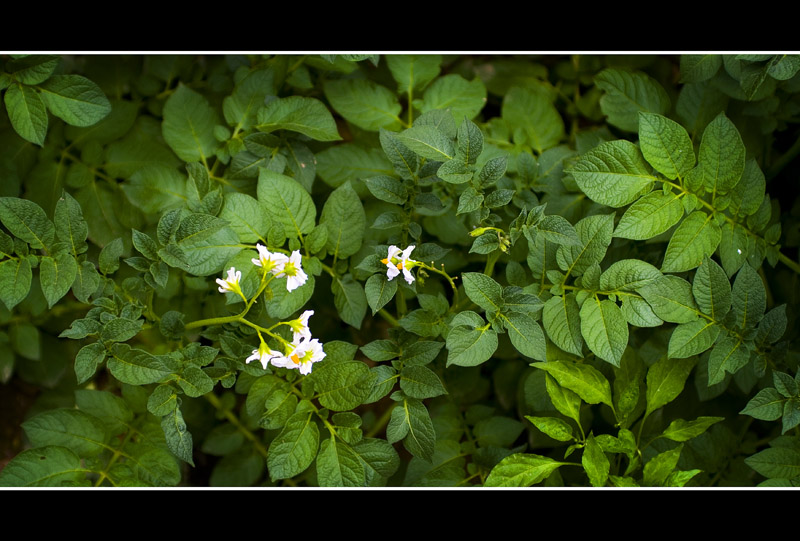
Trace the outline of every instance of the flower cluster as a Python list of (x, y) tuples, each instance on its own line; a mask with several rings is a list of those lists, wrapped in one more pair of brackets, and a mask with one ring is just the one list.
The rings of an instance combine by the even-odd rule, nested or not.
[(273, 366), (299, 370), (301, 374), (306, 375), (311, 372), (313, 363), (321, 361), (326, 355), (319, 340), (312, 338), (308, 324), (309, 317), (315, 313), (311, 310), (306, 310), (298, 319), (287, 322), (293, 332), (293, 339), (291, 343), (285, 343), (285, 354), (280, 352), (270, 349), (262, 339), (259, 348), (253, 351), (251, 356), (246, 359), (248, 363), (254, 360), (259, 360), (265, 370), (270, 362)]
[(388, 250), (388, 256), (380, 261), (387, 265), (387, 275), (389, 280), (391, 280), (402, 272), (407, 283), (412, 284), (415, 279), (410, 270), (419, 262), (410, 258), (411, 252), (415, 249), (415, 245), (410, 245), (404, 251), (396, 246), (391, 245)]
[(306, 283), (308, 276), (302, 269), (300, 252), (296, 250), (289, 256), (279, 253), (275, 253), (269, 252), (265, 246), (257, 243), (256, 247), (259, 253), (258, 259), (251, 259), (254, 264), (263, 268), (265, 273), (270, 272), (277, 277), (286, 276), (287, 280), (287, 290), (290, 292)]

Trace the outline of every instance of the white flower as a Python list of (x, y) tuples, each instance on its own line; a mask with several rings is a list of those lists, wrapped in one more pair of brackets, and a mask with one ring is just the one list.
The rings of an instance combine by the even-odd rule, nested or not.
[(411, 253), (415, 249), (415, 245), (409, 245), (406, 249), (401, 251), (397, 246), (391, 245), (388, 250), (388, 257), (380, 261), (387, 265), (387, 277), (390, 280), (399, 275), (402, 270), (405, 279), (410, 286), (415, 279), (410, 271), (418, 262), (409, 258)]
[(308, 278), (306, 273), (302, 269), (301, 263), (302, 259), (300, 252), (296, 249), (289, 257), (287, 261), (279, 263), (275, 268), (274, 272), (277, 277), (287, 276), (287, 291), (290, 292), (306, 283)]
[(288, 323), (293, 332), (293, 341), (297, 342), (305, 337), (306, 341), (311, 339), (311, 333), (308, 324), (308, 319), (314, 314), (314, 310), (307, 310), (297, 319)]
[(301, 339), (301, 340), (293, 342), (294, 348), (292, 352), (287, 355), (289, 362), (284, 366), (288, 368), (298, 368), (301, 374), (306, 375), (310, 373), (312, 369), (312, 364), (322, 360), (326, 355), (321, 344), (318, 339)]
[(265, 370), (270, 361), (277, 357), (283, 357), (280, 352), (272, 350), (266, 344), (263, 339), (258, 349), (254, 350), (251, 356), (246, 359), (246, 363), (256, 360), (260, 361)]
[(234, 292), (241, 294), (241, 290), (239, 284), (241, 277), (241, 271), (237, 271), (233, 266), (227, 272), (227, 279), (216, 279), (216, 282), (220, 285), (219, 289), (219, 293)]
[(279, 253), (273, 253), (268, 251), (267, 248), (259, 243), (257, 243), (256, 247), (259, 253), (258, 259), (254, 258), (250, 260), (256, 265), (264, 268), (265, 272), (272, 272), (273, 274), (277, 273), (277, 267), (282, 264), (284, 264), (290, 260), (286, 255)]

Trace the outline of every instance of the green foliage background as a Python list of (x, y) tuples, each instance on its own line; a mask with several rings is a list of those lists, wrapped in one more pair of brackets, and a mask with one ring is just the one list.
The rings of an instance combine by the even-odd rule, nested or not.
[[(800, 482), (800, 378), (797, 343), (800, 115), (799, 55), (308, 55), (0, 55), (0, 357), (5, 441), (0, 486), (579, 486), (798, 486)], [(289, 336), (281, 325), (312, 308), (311, 328), (327, 355), (309, 374), (246, 362), (267, 328), (272, 349)], [(285, 277), (266, 284), (252, 264), (258, 242), (277, 252), (301, 251), (308, 282), (288, 293)], [(387, 248), (413, 245), (414, 282), (386, 276)], [(215, 280), (231, 267), (242, 270), (242, 298), (218, 292)]]

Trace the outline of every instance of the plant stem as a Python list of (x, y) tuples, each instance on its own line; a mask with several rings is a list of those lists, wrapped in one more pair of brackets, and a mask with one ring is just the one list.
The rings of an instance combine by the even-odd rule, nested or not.
[(388, 407), (376, 421), (372, 428), (363, 436), (366, 438), (370, 438), (374, 437), (382, 431), (388, 423), (391, 417), (393, 411), (397, 404), (398, 403), (394, 403), (389, 407)]
[(227, 420), (231, 422), (246, 438), (252, 442), (255, 448), (262, 456), (267, 457), (267, 451), (259, 439), (248, 429), (243, 425), (236, 415), (235, 415), (228, 409), (223, 409), (222, 404), (218, 397), (212, 393), (208, 393), (204, 396), (209, 403), (211, 403), (216, 409), (224, 414)]

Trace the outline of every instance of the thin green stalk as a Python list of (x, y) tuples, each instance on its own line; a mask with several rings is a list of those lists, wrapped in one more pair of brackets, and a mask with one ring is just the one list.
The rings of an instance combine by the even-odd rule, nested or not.
[(246, 438), (252, 442), (255, 448), (262, 456), (267, 457), (267, 450), (258, 438), (248, 429), (243, 425), (236, 415), (235, 415), (228, 409), (224, 409), (221, 402), (217, 396), (212, 393), (207, 393), (204, 397), (219, 411), (223, 413), (227, 420), (231, 422)]
[(394, 403), (389, 407), (388, 407), (376, 421), (372, 428), (365, 434), (364, 438), (370, 438), (374, 437), (382, 431), (388, 423), (391, 418), (392, 413), (397, 404), (398, 403)]

